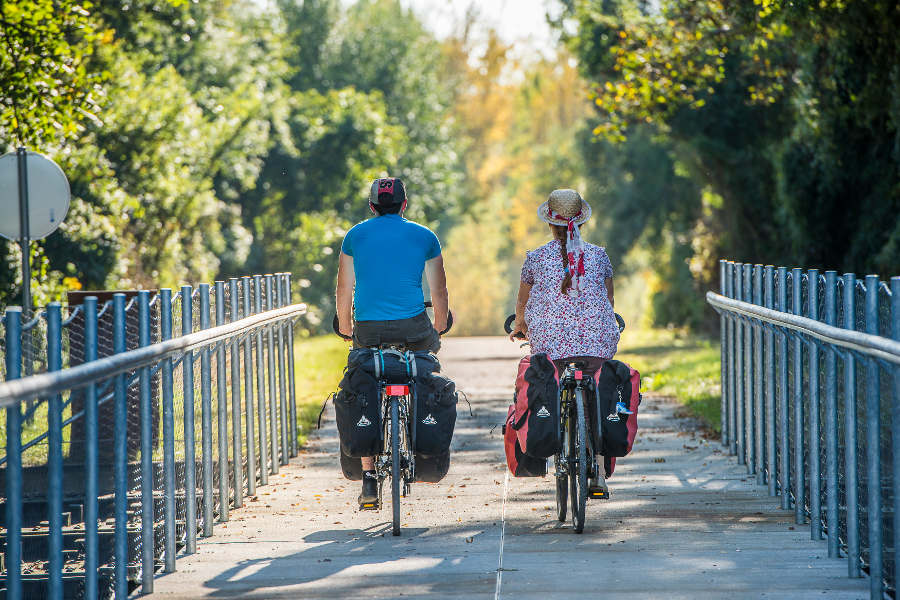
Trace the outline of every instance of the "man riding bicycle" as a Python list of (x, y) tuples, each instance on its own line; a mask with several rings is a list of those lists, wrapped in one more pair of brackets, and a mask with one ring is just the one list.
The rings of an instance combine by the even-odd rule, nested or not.
[[(352, 337), (354, 347), (376, 347), (383, 344), (400, 344), (410, 350), (438, 351), (440, 347), (440, 331), (446, 330), (448, 315), (448, 295), (440, 243), (436, 235), (428, 228), (403, 218), (402, 214), (407, 206), (405, 187), (400, 178), (379, 178), (372, 183), (369, 196), (369, 208), (375, 216), (354, 226), (346, 234), (341, 247), (336, 290), (336, 307), (340, 334)], [(375, 503), (378, 497), (377, 479), (373, 457), (362, 457), (363, 475), (359, 505)], [(422, 284), (423, 271), (427, 279), (434, 311), (434, 324), (425, 312)]]

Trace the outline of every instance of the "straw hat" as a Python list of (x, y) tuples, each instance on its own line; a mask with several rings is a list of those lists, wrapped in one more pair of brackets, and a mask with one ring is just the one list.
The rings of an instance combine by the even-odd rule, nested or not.
[(579, 226), (588, 220), (591, 215), (591, 207), (580, 195), (577, 191), (570, 189), (557, 189), (550, 193), (548, 200), (540, 205), (537, 212), (541, 220), (553, 225), (564, 226), (568, 225), (568, 219), (574, 218), (574, 224)]

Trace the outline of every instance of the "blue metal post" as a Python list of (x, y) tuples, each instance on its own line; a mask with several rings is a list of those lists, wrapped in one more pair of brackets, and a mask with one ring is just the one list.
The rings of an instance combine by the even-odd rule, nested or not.
[[(856, 364), (854, 356), (848, 352), (844, 360), (845, 374), (845, 402), (844, 406), (845, 412), (844, 478), (846, 503), (848, 572), (850, 578), (861, 577), (859, 527), (857, 442)], [(855, 299), (856, 275), (848, 272), (844, 277), (844, 328), (856, 330), (856, 304)]]
[[(868, 525), (870, 593), (871, 598), (882, 598), (884, 593), (883, 578), (883, 554), (881, 479), (881, 445), (880, 441), (881, 419), (880, 380), (879, 366), (873, 358), (867, 359), (866, 396), (866, 449), (868, 508)], [(866, 333), (879, 336), (879, 278), (875, 275), (868, 275), (865, 279), (866, 292), (865, 303), (865, 313)]]
[[(84, 415), (85, 423), (85, 469), (86, 473), (84, 510), (85, 520), (85, 596), (89, 598), (97, 597), (98, 583), (97, 571), (99, 564), (98, 519), (98, 404), (96, 385), (93, 381), (86, 386)], [(85, 318), (85, 363), (97, 360), (98, 340), (98, 323), (97, 298), (93, 296), (84, 298), (83, 307)]]
[[(297, 422), (296, 387), (295, 383), (294, 364), (294, 337), (293, 320), (286, 321), (285, 329), (287, 337), (286, 347), (287, 373), (287, 381), (289, 401), (289, 421), (290, 455), (293, 457), (299, 455), (299, 450)], [(291, 277), (290, 273), (284, 273), (283, 278), (284, 286), (283, 305), (287, 306), (291, 305)]]
[[(163, 443), (164, 516), (164, 572), (174, 572), (176, 568), (175, 562), (176, 544), (175, 497), (174, 419), (174, 398), (173, 363), (171, 358), (164, 358), (162, 363)], [(172, 338), (172, 289), (164, 288), (159, 291), (159, 301), (161, 316), (161, 340), (165, 341)]]
[[(233, 336), (230, 347), (231, 369), (232, 437), (233, 485), (234, 499), (234, 508), (242, 508), (243, 500), (243, 459), (241, 425), (241, 402), (240, 355), (238, 337)], [(231, 323), (240, 319), (240, 298), (237, 278), (229, 278)]]
[[(209, 537), (213, 535), (213, 463), (212, 440), (212, 402), (211, 379), (211, 349), (208, 345), (200, 350), (201, 372), (201, 436), (202, 468), (202, 513), (203, 517), (202, 536)], [(210, 328), (210, 285), (205, 283), (199, 285), (199, 291), (200, 329), (205, 330)]]
[[(154, 502), (153, 498), (154, 486), (153, 452), (152, 439), (153, 420), (151, 400), (151, 385), (150, 366), (140, 368), (139, 375), (141, 446), (141, 530), (142, 552), (142, 575), (141, 588), (142, 594), (153, 594), (155, 561)], [(138, 294), (139, 347), (150, 346), (150, 291), (142, 290)]]
[[(124, 600), (128, 595), (127, 568), (128, 559), (127, 530), (128, 517), (127, 512), (127, 414), (126, 373), (120, 373), (114, 377), (114, 486), (115, 493), (114, 506), (115, 523), (114, 540), (114, 567), (115, 599)], [(118, 354), (124, 353), (126, 349), (125, 294), (117, 293), (113, 295), (113, 353)]]
[[(828, 540), (828, 557), (839, 558), (838, 466), (837, 393), (837, 378), (836, 353), (834, 347), (830, 345), (826, 348), (825, 361), (825, 405), (824, 422), (826, 446), (826, 521)], [(837, 271), (826, 271), (825, 276), (824, 299), (825, 319), (826, 325), (837, 326)]]
[[(793, 402), (794, 422), (793, 443), (794, 459), (793, 472), (795, 520), (797, 524), (805, 524), (805, 505), (804, 442), (803, 376), (803, 359), (802, 354), (803, 342), (799, 335), (793, 335)], [(792, 296), (793, 314), (802, 316), (802, 270), (795, 267), (792, 271)]]
[[(778, 411), (779, 462), (779, 479), (780, 483), (781, 507), (786, 510), (790, 508), (790, 491), (789, 428), (789, 419), (788, 362), (788, 350), (787, 337), (783, 330), (779, 334), (779, 357), (778, 365), (779, 371), (778, 378), (780, 386), (777, 411)], [(777, 274), (778, 296), (777, 309), (782, 312), (788, 312), (787, 299), (787, 267), (778, 267)]]
[[(742, 321), (736, 321), (735, 328), (734, 352), (735, 356), (735, 419), (734, 444), (739, 464), (745, 464), (744, 429), (744, 378), (743, 335), (744, 329)], [(743, 285), (743, 263), (735, 263), (735, 299), (744, 300)]]
[[(256, 355), (256, 374), (259, 441), (260, 479), (260, 485), (268, 485), (269, 465), (268, 430), (266, 417), (265, 372), (263, 337), (262, 329), (258, 329), (255, 335)], [(257, 315), (263, 311), (262, 298), (262, 277), (258, 274), (253, 276), (254, 302), (254, 310)]]
[[(271, 469), (273, 474), (277, 474), (279, 470), (278, 435), (278, 416), (276, 382), (274, 338), (273, 325), (266, 326), (267, 339), (268, 396), (269, 402), (270, 421)], [(273, 275), (267, 273), (265, 277), (266, 293), (266, 304), (267, 310), (275, 309), (274, 300)]]
[[(776, 440), (775, 381), (776, 377), (774, 335), (771, 327), (765, 327), (765, 350), (764, 369), (765, 391), (765, 434), (766, 476), (769, 495), (774, 497), (777, 493)], [(774, 308), (774, 267), (768, 264), (764, 270), (764, 306), (770, 309)]]
[[(197, 503), (195, 435), (194, 364), (194, 352), (188, 351), (183, 356), (182, 364), (183, 374), (183, 402), (185, 465), (185, 537), (186, 553), (191, 554), (196, 552), (197, 540)], [(182, 336), (190, 335), (193, 331), (192, 286), (182, 286), (180, 294), (182, 313)]]
[[(720, 315), (720, 373), (721, 405), (720, 412), (721, 421), (720, 425), (721, 429), (721, 437), (723, 445), (727, 445), (727, 425), (728, 413), (727, 398), (728, 394), (727, 363), (728, 358), (727, 347), (727, 313), (723, 311)], [(727, 275), (727, 261), (723, 259), (719, 260), (720, 272), (720, 294), (727, 297), (727, 287), (726, 283)]]
[[(810, 526), (811, 540), (822, 540), (820, 461), (821, 451), (820, 445), (819, 400), (819, 362), (818, 345), (815, 340), (810, 340), (808, 347), (809, 407), (809, 488)], [(819, 319), (818, 305), (819, 285), (819, 273), (817, 269), (809, 269), (808, 274), (808, 318), (815, 320)]]
[[(893, 385), (891, 403), (891, 448), (893, 457), (900, 457), (900, 365), (893, 365)], [(893, 540), (894, 563), (896, 566), (900, 553), (900, 460), (894, 459), (892, 463), (892, 470)], [(890, 285), (891, 295), (890, 319), (891, 323), (891, 335), (894, 340), (900, 341), (900, 276), (891, 277)]]
[[(727, 426), (727, 434), (723, 434), (723, 441), (727, 446), (731, 455), (736, 454), (735, 432), (736, 428), (736, 413), (735, 338), (736, 320), (730, 313), (727, 319), (727, 339), (726, 343), (727, 365), (728, 370), (727, 377), (728, 381), (727, 388), (728, 393), (727, 406), (728, 413)], [(726, 296), (734, 299), (734, 261), (729, 261), (726, 268)]]
[[(281, 442), (281, 465), (287, 465), (289, 461), (289, 444), (288, 440), (286, 378), (284, 326), (283, 322), (279, 322), (277, 326), (277, 352), (279, 387), (279, 407)], [(283, 293), (276, 278), (275, 283), (277, 307), (285, 306)], [(275, 276), (280, 279), (280, 273)]]
[[(754, 386), (755, 436), (754, 444), (755, 450), (755, 459), (754, 466), (757, 476), (757, 483), (761, 485), (765, 484), (764, 450), (765, 429), (763, 395), (763, 328), (760, 322), (755, 321), (753, 325), (753, 335), (755, 356), (753, 362)], [(753, 271), (754, 282), (753, 287), (753, 303), (758, 306), (763, 306), (763, 265), (755, 265)]]
[[(216, 378), (217, 384), (217, 443), (218, 447), (217, 454), (218, 460), (219, 516), (220, 522), (228, 522), (230, 503), (228, 486), (229, 482), (228, 468), (227, 395), (226, 359), (224, 341), (218, 345), (216, 352), (217, 364)], [(223, 281), (215, 281), (215, 296), (216, 326), (225, 325), (225, 290)]]
[[(21, 568), (22, 560), (22, 531), (23, 517), (22, 500), (23, 486), (21, 438), (21, 404), (17, 404), (6, 408), (6, 483), (5, 514), (7, 534), (5, 554), (5, 564), (7, 572), (6, 587), (7, 598), (19, 600), (23, 597)], [(18, 307), (6, 308), (5, 317), (6, 380), (21, 378), (22, 352), (21, 344), (22, 336), (22, 309)]]
[[(755, 427), (753, 379), (754, 362), (753, 349), (753, 341), (754, 327), (748, 319), (744, 324), (744, 383), (745, 387), (744, 398), (744, 418), (745, 428), (743, 441), (745, 450), (745, 457), (748, 474), (753, 474), (755, 466), (755, 449), (754, 445), (755, 435), (754, 431)], [(744, 295), (742, 300), (749, 303), (753, 302), (753, 292), (752, 265), (746, 263), (743, 267), (743, 289)]]
[[(62, 414), (62, 399), (60, 394), (54, 394), (48, 400), (48, 523), (49, 527), (48, 552), (48, 595), (51, 600), (62, 600), (64, 592), (62, 575), (63, 567), (63, 537), (62, 533), (63, 485)], [(61, 306), (59, 302), (51, 302), (47, 308), (47, 339), (48, 371), (54, 372), (62, 369), (62, 353)]]
[[(247, 489), (248, 495), (252, 496), (256, 494), (256, 445), (254, 404), (253, 391), (253, 382), (252, 337), (248, 334), (243, 340), (244, 358), (244, 391), (246, 418), (247, 474)], [(243, 317), (251, 315), (251, 280), (250, 276), (243, 276), (241, 281), (243, 304)]]

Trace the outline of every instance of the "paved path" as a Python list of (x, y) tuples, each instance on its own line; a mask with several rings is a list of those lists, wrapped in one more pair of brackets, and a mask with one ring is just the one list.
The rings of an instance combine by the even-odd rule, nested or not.
[(358, 513), (355, 506), (358, 483), (343, 480), (336, 460), (337, 440), (332, 418), (307, 449), (244, 509), (233, 511), (229, 523), (216, 526), (216, 537), (200, 541), (198, 554), (178, 559), (178, 572), (160, 577), (156, 582), (157, 596), (183, 598), (418, 598), (584, 598), (588, 597), (693, 599), (784, 598), (868, 598), (868, 581), (847, 579), (846, 561), (827, 559), (825, 542), (810, 542), (808, 527), (794, 527), (791, 514), (782, 510), (715, 444), (696, 434), (690, 421), (673, 417), (675, 406), (665, 398), (645, 396), (634, 453), (621, 461), (610, 483), (612, 499), (589, 504), (584, 535), (555, 520), (551, 478), (507, 479), (499, 428), (490, 430), (504, 419), (521, 350), (502, 338), (446, 339), (441, 356), (444, 369), (469, 395), (476, 416), (470, 419), (462, 403), (454, 441), (454, 461), (448, 476), (439, 484), (414, 484), (410, 501), (403, 505), (403, 536), (390, 536), (390, 511)]

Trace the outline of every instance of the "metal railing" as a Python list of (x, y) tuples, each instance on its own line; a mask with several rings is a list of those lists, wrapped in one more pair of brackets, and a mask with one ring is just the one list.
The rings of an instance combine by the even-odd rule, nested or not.
[(707, 302), (720, 314), (722, 353), (722, 442), (773, 496), (780, 495), (782, 508), (794, 510), (797, 524), (809, 523), (812, 540), (826, 539), (829, 557), (847, 557), (849, 577), (858, 577), (868, 571), (872, 599), (896, 592), (896, 550), (900, 545), (900, 460), (900, 416), (900, 277), (892, 277), (888, 285), (872, 274), (859, 281), (852, 272), (839, 277), (838, 272), (744, 264), (724, 260), (720, 261), (721, 291), (707, 293)]
[[(7, 598), (46, 597), (124, 598), (140, 584), (142, 593), (152, 593), (155, 570), (175, 571), (177, 552), (195, 553), (198, 535), (213, 536), (215, 521), (228, 521), (230, 507), (238, 507), (298, 452), (293, 354), (293, 323), (307, 308), (291, 302), (290, 274), (280, 273), (184, 287), (175, 295), (168, 289), (136, 292), (130, 301), (121, 292), (102, 305), (90, 295), (63, 318), (63, 306), (52, 302), (29, 323), (22, 323), (20, 308), (7, 308), (3, 320), (6, 382), (0, 383), (0, 408), (6, 408), (5, 455), (0, 460), (4, 475), (4, 583)], [(38, 340), (29, 333), (41, 323), (46, 335)], [(30, 362), (35, 375), (21, 377)], [(35, 370), (35, 356), (45, 357)]]

